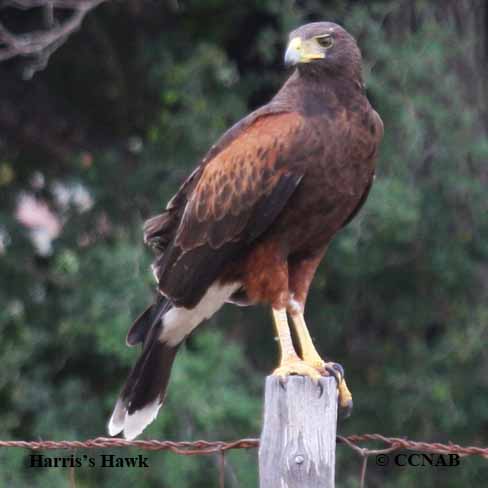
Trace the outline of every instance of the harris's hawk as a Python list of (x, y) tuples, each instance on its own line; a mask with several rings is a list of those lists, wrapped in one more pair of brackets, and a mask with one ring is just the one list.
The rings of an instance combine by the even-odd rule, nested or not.
[[(352, 399), (338, 364), (324, 362), (315, 349), (303, 316), (308, 291), (315, 272), (333, 236), (352, 219), (366, 200), (374, 175), (374, 162), (383, 132), (383, 123), (366, 98), (361, 72), (361, 54), (353, 37), (337, 24), (317, 21), (291, 32), (284, 63), (295, 67), (293, 73), (270, 102), (247, 116), (227, 131), (211, 149), (168, 204), (165, 212), (146, 221), (144, 232), (145, 242), (155, 249), (157, 257), (152, 266), (159, 292), (157, 300), (135, 321), (127, 336), (128, 345), (142, 344), (142, 353), (131, 372), (117, 402), (109, 424), (109, 434), (115, 435), (122, 431), (127, 439), (135, 438), (155, 418), (164, 399), (172, 364), (180, 344), (201, 322), (215, 314), (226, 301), (243, 305), (263, 303), (271, 307), (281, 350), (280, 364), (273, 374), (284, 376), (292, 374), (306, 375), (316, 379), (325, 374), (334, 374), (338, 380), (340, 406), (352, 407)], [(287, 316), (292, 318), (302, 355), (294, 349)]]

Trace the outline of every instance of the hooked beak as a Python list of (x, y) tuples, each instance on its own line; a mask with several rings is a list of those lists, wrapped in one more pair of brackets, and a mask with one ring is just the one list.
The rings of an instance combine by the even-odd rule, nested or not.
[(289, 43), (285, 53), (284, 61), (286, 66), (293, 66), (299, 63), (301, 59), (302, 41), (300, 37), (294, 37)]
[(308, 40), (302, 41), (301, 37), (295, 37), (290, 41), (286, 50), (284, 60), (286, 66), (293, 66), (300, 63), (308, 63), (312, 61), (325, 58), (325, 53), (318, 51)]

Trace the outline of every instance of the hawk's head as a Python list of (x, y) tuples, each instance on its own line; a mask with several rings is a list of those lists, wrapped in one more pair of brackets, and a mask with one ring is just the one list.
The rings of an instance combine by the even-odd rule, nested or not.
[(323, 70), (340, 74), (359, 74), (361, 70), (361, 54), (355, 40), (347, 31), (337, 24), (329, 22), (317, 22), (304, 25), (289, 34), (289, 43), (285, 55), (285, 64), (297, 66), (301, 72), (319, 72)]

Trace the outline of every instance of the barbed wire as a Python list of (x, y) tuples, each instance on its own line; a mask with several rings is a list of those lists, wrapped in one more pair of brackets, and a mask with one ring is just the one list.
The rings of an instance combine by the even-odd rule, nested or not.
[(70, 449), (124, 448), (135, 447), (143, 450), (154, 451), (168, 450), (176, 454), (183, 455), (203, 455), (216, 453), (233, 449), (242, 449), (257, 448), (259, 445), (259, 439), (242, 439), (228, 442), (220, 441), (207, 441), (203, 440), (193, 441), (178, 441), (140, 440), (133, 440), (131, 441), (119, 438), (111, 438), (100, 437), (83, 441), (41, 441), (0, 441), (0, 448), (5, 447), (23, 448), (35, 450)]
[[(253, 438), (245, 438), (229, 442), (200, 440), (194, 441), (127, 440), (119, 438), (111, 438), (99, 437), (83, 441), (60, 441), (44, 440), (32, 441), (14, 440), (0, 441), (0, 448), (19, 448), (35, 450), (125, 448), (133, 447), (149, 451), (162, 451), (166, 450), (181, 455), (199, 455), (220, 454), (219, 467), (220, 472), (219, 479), (220, 488), (224, 487), (225, 452), (234, 449), (251, 449), (259, 447), (259, 439)], [(452, 443), (431, 443), (420, 441), (413, 441), (405, 438), (387, 437), (380, 434), (363, 434), (361, 435), (337, 436), (337, 443), (345, 445), (350, 448), (362, 458), (360, 477), (360, 487), (364, 488), (368, 461), (371, 456), (383, 455), (402, 450), (436, 454), (455, 454), (461, 457), (476, 456), (488, 459), (488, 447), (464, 446)], [(388, 446), (381, 449), (369, 449), (357, 445), (364, 442), (379, 442)]]
[[(380, 434), (364, 434), (360, 435), (351, 435), (346, 437), (340, 436), (337, 437), (338, 441), (351, 446), (359, 447), (355, 443), (369, 441), (378, 441), (391, 446), (387, 449), (402, 450), (402, 449), (420, 452), (426, 452), (440, 454), (457, 454), (462, 457), (469, 456), (480, 456), (488, 459), (488, 448), (472, 446), (465, 447), (449, 442), (448, 444), (438, 443), (431, 443), (419, 441), (414, 441), (403, 438), (392, 438), (386, 437)], [(377, 454), (378, 450), (368, 450), (364, 450), (373, 454)]]
[[(122, 448), (134, 447), (144, 450), (155, 451), (168, 450), (181, 455), (202, 455), (235, 449), (249, 449), (259, 447), (259, 439), (253, 438), (246, 438), (233, 441), (210, 441), (202, 440), (192, 441), (128, 440), (117, 438), (98, 437), (84, 441), (55, 441), (49, 440), (27, 441), (20, 440), (0, 441), (0, 448), (20, 448), (36, 450), (69, 449)], [(403, 449), (412, 451), (442, 454), (457, 454), (463, 457), (468, 456), (479, 456), (488, 459), (488, 448), (472, 446), (462, 446), (453, 443), (443, 444), (409, 440), (405, 438), (387, 437), (380, 434), (363, 434), (361, 435), (337, 436), (337, 442), (352, 448), (360, 449), (363, 454), (378, 454), (384, 450), (372, 450), (359, 447), (358, 443), (372, 441), (381, 442), (388, 445), (388, 449), (399, 450)]]
[[(442, 455), (447, 454), (455, 454), (461, 457), (472, 456), (479, 456), (488, 459), (488, 448), (484, 448), (475, 446), (462, 446), (452, 443), (447, 444), (439, 443), (431, 443), (420, 441), (413, 441), (403, 438), (394, 438), (386, 437), (380, 434), (363, 434), (361, 435), (352, 435), (345, 437), (341, 436), (337, 436), (337, 442), (347, 445), (361, 457), (362, 461), (360, 475), (360, 488), (364, 488), (365, 484), (368, 461), (371, 456), (387, 455), (397, 451), (404, 450)], [(369, 441), (381, 442), (389, 446), (382, 449), (369, 449), (358, 446), (357, 443)]]

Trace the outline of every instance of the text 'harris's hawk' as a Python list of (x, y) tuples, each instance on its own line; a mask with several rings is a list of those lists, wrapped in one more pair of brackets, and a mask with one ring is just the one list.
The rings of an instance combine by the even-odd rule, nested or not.
[[(340, 405), (346, 409), (353, 404), (339, 365), (324, 362), (314, 347), (303, 316), (307, 296), (312, 279), (332, 237), (353, 218), (365, 201), (374, 177), (374, 161), (383, 132), (382, 121), (366, 98), (361, 73), (361, 54), (353, 37), (335, 23), (318, 22), (305, 25), (292, 32), (285, 56), (285, 63), (297, 67), (273, 99), (229, 129), (213, 147), (171, 200), (163, 213), (147, 220), (144, 230), (145, 241), (155, 249), (157, 256), (153, 268), (160, 294), (156, 302), (137, 319), (127, 335), (127, 345), (143, 344), (142, 353), (131, 372), (109, 422), (109, 434), (115, 435), (122, 431), (127, 439), (135, 438), (155, 418), (164, 399), (172, 364), (180, 344), (200, 323), (214, 314), (227, 302), (245, 305), (264, 303), (271, 307), (281, 350), (280, 364), (273, 374), (282, 376), (297, 374), (316, 378), (333, 373), (338, 380)], [(295, 351), (288, 324), (288, 314), (293, 320), (302, 356)]]

